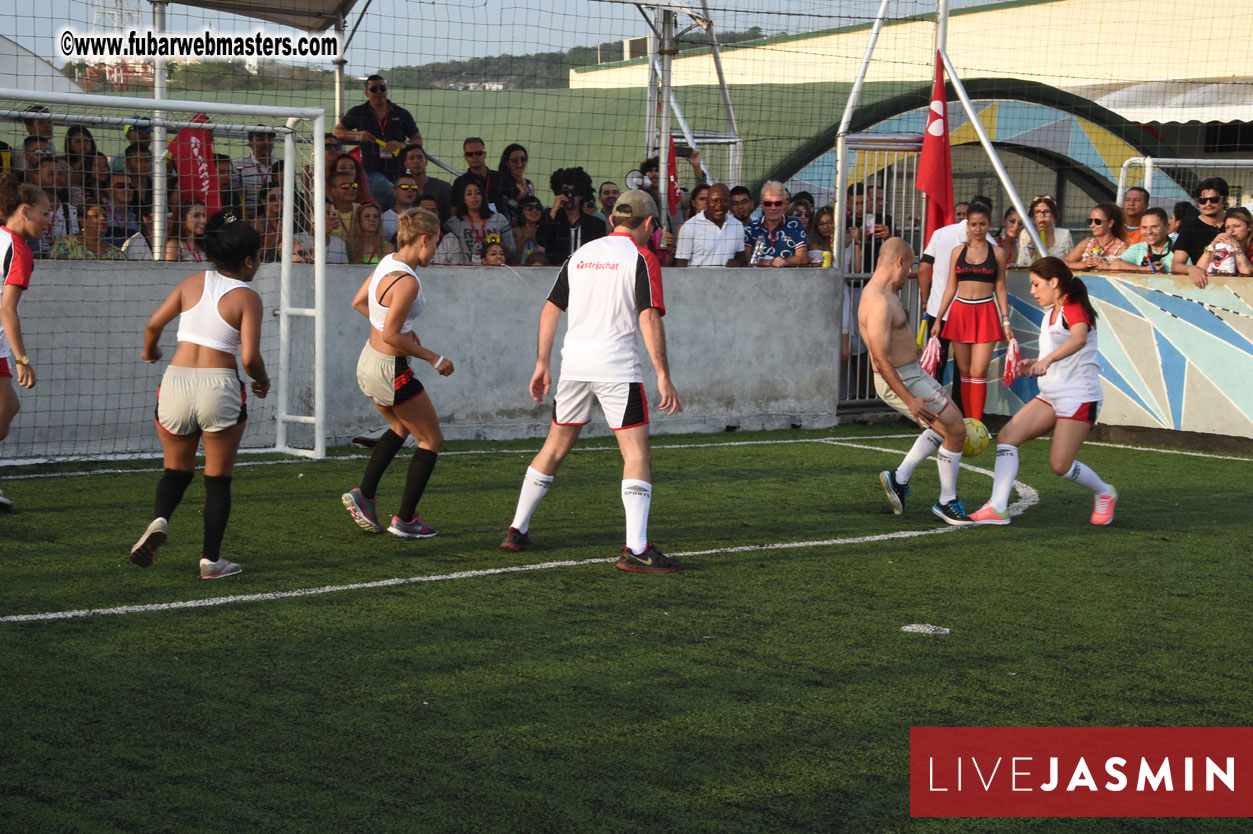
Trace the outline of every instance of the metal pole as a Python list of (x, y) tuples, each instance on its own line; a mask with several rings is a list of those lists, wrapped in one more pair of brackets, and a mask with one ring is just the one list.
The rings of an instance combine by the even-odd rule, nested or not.
[[(347, 62), (345, 57), (342, 53), (333, 60), (334, 72), (334, 111), (336, 122), (344, 112), (343, 101), (344, 68)], [(342, 48), (346, 52), (344, 16), (341, 11), (336, 17), (335, 30)], [(315, 138), (319, 143), (324, 141), (324, 137), (320, 135)]]
[[(711, 48), (711, 52), (723, 99), (728, 125), (732, 134), (739, 140), (738, 128), (721, 61), (719, 45), (712, 24), (706, 29)], [(702, 10), (706, 21), (711, 21), (707, 0), (701, 0)], [(885, 4), (889, 0), (884, 0)]]
[(658, 43), (656, 13), (654, 9), (647, 42), (648, 80), (646, 102), (645, 135), (645, 157), (658, 153), (656, 143), (657, 136), (658, 96), (658, 87), (660, 83), (660, 73), (657, 68)]
[(325, 143), (321, 140), (325, 130), (326, 117), (323, 112), (314, 119), (314, 197), (315, 221), (314, 225), (315, 243), (314, 287), (315, 303), (314, 375), (315, 427), (314, 457), (320, 459), (325, 457), (326, 441), (326, 361), (325, 354), (327, 325), (326, 318), (326, 278), (325, 159)]
[[(152, 253), (154, 262), (164, 260), (164, 252), (167, 233), (167, 186), (168, 178), (166, 152), (167, 145), (165, 125), (157, 124), (152, 128), (153, 192), (153, 214)], [(166, 98), (166, 59), (158, 55), (154, 60), (154, 74), (153, 97), (158, 100)], [(154, 32), (159, 33), (165, 32), (166, 14), (166, 0), (154, 0), (152, 11)], [(161, 110), (153, 110), (153, 116), (159, 119), (165, 115)]]
[[(1154, 161), (1152, 157), (1146, 157), (1144, 161), (1144, 187), (1151, 195), (1153, 185)], [(1189, 164), (1206, 164), (1199, 160), (1189, 161)]]
[(1047, 254), (1047, 250), (1034, 224), (1029, 221), (1029, 216), (1023, 203), (980, 121), (966, 90), (946, 52), (940, 52), (941, 57), (950, 80), (972, 127), (976, 133), (984, 150), (993, 166), (1001, 183), (1005, 189), (1020, 217), (1024, 218), (1024, 226), (1037, 251)]
[[(661, 226), (668, 219), (669, 175), (668, 153), (670, 133), (670, 109), (664, 106), (661, 110), (658, 148), (659, 164), (659, 187)], [(676, 51), (674, 36), (674, 12), (663, 9), (662, 37), (659, 50), (661, 58), (661, 97), (668, 98), (670, 91), (672, 57)]]
[(848, 97), (837, 135), (843, 135), (848, 131), (856, 104), (859, 98), (878, 37), (883, 25), (890, 0), (882, 0), (858, 73)]
[[(294, 134), (288, 132), (284, 137), (282, 197), (283, 207), (280, 254), (280, 310), (287, 305), (292, 283), (292, 259), (294, 228), (295, 179), (299, 174), (295, 146)], [(280, 313), (280, 373), (278, 379), (278, 416), (286, 415), (289, 403), (290, 363), (290, 317)], [(276, 448), (283, 449), (287, 444), (287, 422), (279, 418), (276, 422)], [(320, 138), (315, 144), (322, 144)]]
[(947, 48), (947, 31), (949, 16), (949, 0), (937, 0), (936, 32), (935, 33), (935, 52), (946, 52)]

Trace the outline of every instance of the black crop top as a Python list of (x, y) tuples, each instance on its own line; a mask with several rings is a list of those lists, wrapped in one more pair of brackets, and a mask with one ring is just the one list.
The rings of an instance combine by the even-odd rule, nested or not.
[(959, 254), (956, 266), (956, 277), (958, 281), (976, 281), (994, 284), (997, 278), (998, 266), (993, 247), (989, 245), (986, 259), (980, 264), (969, 264), (965, 258), (969, 247), (963, 246)]

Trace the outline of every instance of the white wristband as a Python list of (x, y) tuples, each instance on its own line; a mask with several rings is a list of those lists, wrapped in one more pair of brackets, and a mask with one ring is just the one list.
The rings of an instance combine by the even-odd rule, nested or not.
[(434, 369), (438, 369), (439, 365), (444, 361), (445, 357), (442, 355), (440, 355), (433, 364)]

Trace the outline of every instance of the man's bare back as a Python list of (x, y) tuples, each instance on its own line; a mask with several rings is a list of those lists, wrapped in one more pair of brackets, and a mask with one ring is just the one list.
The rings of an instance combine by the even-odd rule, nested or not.
[(909, 264), (912, 260), (912, 252), (902, 239), (893, 238), (884, 246), (874, 273), (862, 292), (858, 313), (858, 320), (861, 337), (868, 347), (873, 368), (882, 374), (884, 362), (894, 368), (917, 361), (918, 353), (914, 336), (898, 293), (908, 275)]

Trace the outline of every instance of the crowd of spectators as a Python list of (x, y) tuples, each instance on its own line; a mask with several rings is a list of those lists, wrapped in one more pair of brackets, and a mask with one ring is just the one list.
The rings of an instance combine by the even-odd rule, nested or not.
[[(411, 113), (389, 100), (387, 82), (376, 74), (365, 81), (365, 101), (350, 108), (324, 138), (326, 169), (327, 262), (372, 264), (394, 250), (398, 216), (413, 206), (426, 206), (442, 220), (442, 235), (434, 263), (449, 265), (560, 265), (576, 248), (609, 232), (607, 220), (622, 189), (610, 180), (596, 187), (583, 167), (560, 168), (550, 175), (546, 192), (527, 176), (529, 150), (516, 142), (504, 147), (492, 169), (485, 140), (471, 135), (461, 143), (466, 170), (451, 183), (430, 174), (420, 130)], [(1059, 227), (1058, 201), (1046, 194), (1031, 200), (1025, 219), (1012, 208), (1000, 216), (1000, 229), (989, 238), (1005, 252), (1007, 263), (1022, 267), (1047, 254), (1063, 258), (1072, 269), (1184, 273), (1202, 288), (1214, 274), (1253, 275), (1253, 219), (1246, 208), (1228, 208), (1229, 187), (1220, 177), (1202, 181), (1192, 202), (1178, 202), (1171, 213), (1150, 206), (1150, 194), (1140, 186), (1127, 190), (1121, 205), (1098, 204), (1089, 211), (1087, 235)], [(84, 260), (152, 259), (154, 237), (152, 132), (145, 118), (134, 116), (125, 124), (123, 149), (111, 157), (101, 153), (89, 127), (67, 126), (58, 151), (53, 124), (37, 104), (23, 122), (27, 136), (7, 154), (10, 170), (48, 193), (52, 223), (32, 248), (36, 257)], [(648, 243), (664, 266), (828, 267), (837, 263), (834, 205), (818, 205), (808, 192), (790, 194), (782, 182), (768, 180), (756, 195), (744, 186), (707, 182), (696, 150), (686, 154), (694, 182), (675, 213)], [(282, 228), (282, 164), (274, 159), (275, 132), (261, 125), (247, 135), (248, 153), (235, 159), (219, 152), (213, 158), (220, 204), (241, 212), (261, 235), (263, 260), (279, 259)], [(872, 272), (882, 241), (901, 233), (874, 184), (858, 184), (850, 187), (844, 220), (846, 247), (837, 260), (853, 272)], [(163, 259), (201, 262), (206, 205), (182, 197), (170, 165)], [(306, 167), (298, 181), (294, 260), (309, 263), (314, 254), (311, 171)], [(643, 189), (660, 204), (659, 160), (654, 156), (639, 163)], [(1032, 223), (1045, 248), (1039, 253), (1025, 224)], [(955, 207), (959, 225), (971, 203), (963, 201)]]

